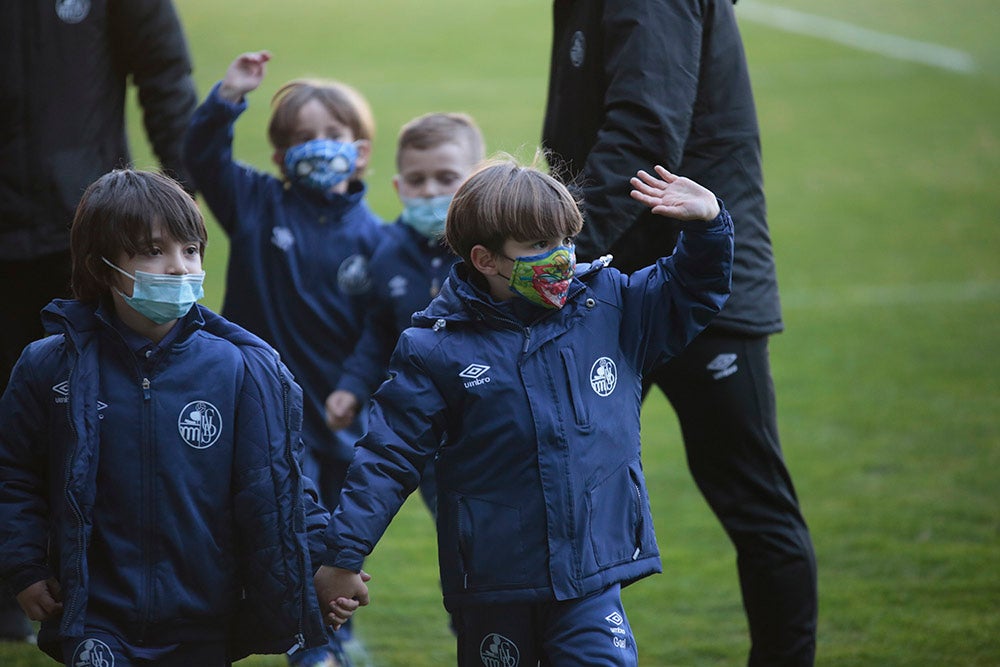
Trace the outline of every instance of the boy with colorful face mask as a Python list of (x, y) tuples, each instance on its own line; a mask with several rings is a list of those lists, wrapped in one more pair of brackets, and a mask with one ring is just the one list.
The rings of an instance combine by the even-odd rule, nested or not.
[(48, 336), (26, 347), (0, 400), (0, 545), (0, 577), (31, 619), (42, 622), (37, 643), (52, 658), (69, 665), (198, 665), (222, 667), (250, 653), (280, 653), (295, 645), (323, 645), (327, 639), (313, 586), (309, 536), (316, 555), (327, 518), (300, 469), (301, 391), (272, 348), (254, 335), (194, 303), (201, 297), (206, 229), (197, 206), (175, 181), (156, 173), (122, 170), (104, 175), (84, 192), (71, 229), (73, 300), (54, 300), (42, 313)]
[(306, 473), (317, 482), (325, 506), (335, 502), (354, 449), (353, 444), (365, 431), (364, 415), (339, 433), (332, 432), (325, 423), (324, 401), (338, 385), (345, 360), (357, 343), (372, 296), (368, 264), (382, 237), (382, 221), (367, 207), (363, 178), (370, 156), (375, 124), (368, 103), (355, 89), (335, 81), (294, 80), (281, 87), (273, 97), (268, 133), (280, 179), (234, 160), (232, 153), (233, 125), (247, 106), (246, 96), (260, 86), (271, 54), (263, 51), (239, 55), (193, 116), (185, 142), (185, 161), (197, 188), (231, 241), (223, 315), (265, 339), (277, 349), (304, 389), (305, 407), (303, 432), (306, 445)]
[(459, 664), (636, 665), (637, 651), (620, 598), (620, 587), (661, 570), (640, 456), (639, 417), (642, 374), (683, 350), (721, 308), (729, 294), (733, 246), (732, 221), (710, 190), (660, 168), (632, 179), (633, 196), (657, 214), (675, 219), (684, 230), (673, 255), (631, 275), (620, 274), (604, 260), (574, 266), (573, 238), (584, 224), (577, 203), (562, 184), (537, 170), (506, 161), (485, 166), (460, 186), (447, 213), (446, 241), (459, 257), (440, 293), (401, 336), (390, 363), (390, 376), (373, 397), (368, 433), (359, 445), (326, 537), (329, 549), (315, 578), (320, 604), (337, 619), (349, 613), (337, 600), (369, 601), (360, 568), (432, 457), (436, 457), (439, 561), (444, 603), (454, 619)]
[[(396, 224), (385, 227), (386, 237), (370, 262), (373, 298), (366, 319), (364, 331), (353, 353), (347, 360), (337, 389), (326, 402), (328, 424), (334, 429), (343, 429), (351, 425), (359, 409), (387, 376), (389, 359), (400, 334), (409, 327), (413, 313), (423, 309), (438, 293), (457, 257), (449, 250), (443, 239), (447, 209), (456, 191), (485, 155), (485, 147), (481, 132), (472, 118), (462, 113), (429, 113), (411, 120), (402, 127), (398, 137), (396, 157), (397, 173), (392, 182), (404, 208)], [(422, 478), (420, 492), (432, 514), (436, 505), (432, 466)]]

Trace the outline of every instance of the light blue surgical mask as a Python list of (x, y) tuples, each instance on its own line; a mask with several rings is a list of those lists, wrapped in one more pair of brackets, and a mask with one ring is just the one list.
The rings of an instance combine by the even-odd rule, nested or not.
[(400, 219), (430, 240), (438, 240), (443, 236), (448, 208), (453, 198), (453, 194), (432, 197), (400, 197), (404, 208)]
[(205, 272), (182, 275), (159, 274), (136, 271), (134, 276), (102, 257), (106, 264), (134, 281), (133, 294), (129, 297), (115, 287), (115, 290), (124, 300), (131, 307), (137, 312), (157, 324), (164, 324), (184, 316), (196, 302), (204, 296), (203, 283)]
[(326, 139), (316, 139), (291, 147), (286, 151), (284, 159), (285, 174), (291, 183), (324, 192), (328, 191), (351, 176), (355, 172), (358, 155), (358, 149), (356, 143), (347, 143)]

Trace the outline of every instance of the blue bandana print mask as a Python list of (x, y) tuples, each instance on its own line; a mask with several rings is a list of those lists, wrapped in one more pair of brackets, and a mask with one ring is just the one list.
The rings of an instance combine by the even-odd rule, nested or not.
[(355, 171), (358, 154), (358, 149), (355, 143), (347, 143), (326, 139), (316, 139), (291, 147), (286, 151), (284, 160), (285, 174), (291, 183), (325, 192), (350, 177)]
[(159, 274), (136, 271), (134, 276), (102, 257), (106, 264), (134, 281), (133, 294), (129, 297), (115, 287), (115, 290), (130, 307), (156, 324), (164, 324), (184, 316), (196, 302), (204, 296), (203, 283), (205, 272), (182, 275)]
[(453, 198), (452, 194), (426, 198), (418, 198), (400, 197), (404, 207), (401, 217), (401, 220), (429, 239), (436, 240), (443, 236), (448, 208)]

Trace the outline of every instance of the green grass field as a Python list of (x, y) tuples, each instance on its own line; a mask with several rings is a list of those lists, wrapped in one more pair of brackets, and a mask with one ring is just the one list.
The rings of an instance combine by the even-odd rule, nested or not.
[[(771, 341), (784, 449), (817, 549), (821, 598), (817, 664), (827, 666), (1000, 665), (1000, 352), (1000, 111), (1000, 11), (993, 0), (773, 0), (774, 4), (854, 23), (869, 29), (962, 50), (974, 59), (976, 71), (963, 73), (877, 54), (748, 19), (754, 0), (738, 4), (762, 125), (771, 226), (785, 309), (786, 332)], [(432, 110), (467, 110), (481, 123), (490, 149), (531, 158), (540, 133), (547, 73), (550, 19), (548, 3), (532, 0), (486, 2), (383, 0), (354, 3), (313, 0), (177, 0), (195, 60), (200, 95), (204, 95), (238, 52), (266, 48), (274, 52), (268, 78), (237, 127), (236, 157), (265, 169), (271, 162), (264, 131), (270, 95), (286, 79), (307, 74), (337, 78), (356, 85), (371, 101), (379, 127), (370, 179), (371, 204), (383, 217), (394, 218), (398, 210), (391, 184), (395, 132), (408, 118)], [(748, 644), (732, 548), (689, 478), (673, 413), (658, 393), (643, 409), (644, 449), (665, 573), (629, 587), (624, 594), (644, 666), (743, 665)], [(358, 616), (358, 627), (380, 666), (411, 667), (454, 664), (454, 649), (440, 602), (432, 522), (416, 499), (407, 504), (370, 560), (373, 603)], [(221, 305), (227, 243), (213, 225), (207, 263), (207, 306)], [(0, 665), (27, 666), (54, 664), (32, 647), (0, 646)], [(132, 135), (139, 166), (154, 164), (132, 111)], [(282, 666), (281, 657), (253, 657), (243, 667)]]

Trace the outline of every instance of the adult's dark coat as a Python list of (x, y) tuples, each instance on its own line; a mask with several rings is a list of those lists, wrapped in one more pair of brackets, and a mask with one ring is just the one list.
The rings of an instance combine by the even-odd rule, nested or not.
[(732, 296), (711, 326), (747, 335), (766, 335), (783, 330), (772, 249), (766, 219), (758, 124), (742, 43), (730, 0), (554, 0), (553, 11), (554, 32), (548, 102), (543, 132), (543, 144), (553, 152), (554, 171), (561, 179), (582, 188), (586, 225), (577, 239), (578, 258), (591, 259), (609, 252), (615, 256), (614, 265), (629, 273), (670, 251), (677, 233), (629, 198), (629, 177), (658, 163), (705, 186), (727, 203), (737, 233)]
[(197, 101), (190, 57), (176, 12), (170, 0), (6, 0), (0, 4), (0, 260), (26, 260), (62, 251), (69, 247), (69, 226), (82, 191), (102, 174), (130, 163), (124, 120), (127, 81), (131, 79), (137, 89), (147, 136), (165, 172), (184, 181), (180, 141)]

